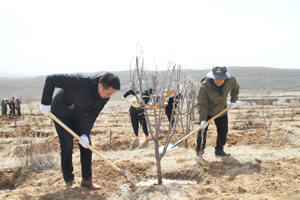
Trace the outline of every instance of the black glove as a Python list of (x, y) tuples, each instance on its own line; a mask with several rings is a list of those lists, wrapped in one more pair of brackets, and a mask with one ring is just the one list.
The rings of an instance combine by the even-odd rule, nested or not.
[(132, 89), (128, 91), (122, 96), (125, 98), (131, 94), (131, 95), (135, 95), (135, 94)]

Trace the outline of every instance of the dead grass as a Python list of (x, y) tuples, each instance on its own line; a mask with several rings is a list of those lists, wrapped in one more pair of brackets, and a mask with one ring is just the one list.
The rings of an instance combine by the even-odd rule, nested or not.
[[(142, 187), (138, 187), (136, 191), (121, 190), (127, 183), (126, 179), (102, 160), (95, 155), (93, 157), (93, 180), (104, 187), (102, 191), (91, 191), (81, 190), (71, 192), (64, 190), (64, 183), (59, 165), (60, 155), (58, 138), (50, 119), (34, 111), (34, 115), (24, 112), (24, 118), (19, 121), (16, 127), (12, 119), (1, 119), (0, 138), (0, 189), (10, 188), (15, 190), (8, 191), (0, 195), (1, 199), (133, 199), (234, 199), (299, 199), (300, 162), (299, 139), (300, 141), (299, 107), (296, 108), (295, 116), (288, 115), (282, 116), (284, 109), (287, 114), (290, 110), (289, 106), (272, 107), (274, 111), (273, 126), (269, 136), (269, 142), (266, 143), (267, 132), (261, 115), (262, 109), (258, 106), (255, 107), (243, 107), (229, 111), (229, 127), (228, 140), (225, 150), (233, 155), (229, 159), (215, 158), (214, 153), (214, 148), (216, 137), (216, 129), (214, 124), (210, 124), (204, 158), (211, 163), (203, 168), (195, 163), (195, 146), (196, 134), (188, 139), (188, 149), (182, 147), (178, 149), (169, 151), (162, 160), (162, 171), (164, 179), (181, 180), (194, 180), (198, 184), (186, 186), (179, 185), (175, 183), (159, 186), (155, 185)], [(135, 141), (133, 131), (128, 118), (128, 108), (125, 103), (118, 112), (112, 114), (108, 103), (106, 110), (99, 116), (92, 131), (92, 143), (95, 148), (122, 170), (135, 178), (135, 182), (156, 179), (156, 166), (153, 142), (142, 139)], [(81, 179), (81, 171), (78, 146), (74, 145), (73, 157), (75, 180), (79, 183)], [(171, 142), (176, 142), (183, 137), (179, 128)], [(109, 139), (110, 129), (113, 133), (112, 138), (112, 147), (109, 151)], [(164, 130), (162, 130), (160, 141), (164, 140)], [(114, 102), (114, 106), (123, 104)], [(164, 120), (165, 128), (168, 120)], [(199, 120), (196, 116), (195, 123)], [(140, 136), (144, 136), (141, 130)], [(29, 169), (24, 173), (23, 169)]]

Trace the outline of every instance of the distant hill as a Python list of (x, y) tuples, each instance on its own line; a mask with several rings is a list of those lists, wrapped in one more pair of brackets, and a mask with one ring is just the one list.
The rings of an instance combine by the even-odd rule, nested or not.
[[(241, 92), (255, 92), (265, 90), (271, 88), (272, 91), (292, 91), (300, 91), (300, 69), (281, 69), (277, 68), (257, 67), (228, 67), (228, 72), (234, 76), (237, 80), (240, 86)], [(42, 91), (45, 79), (45, 76), (37, 76), (28, 78), (24, 77), (20, 78), (0, 78), (0, 98), (4, 97), (8, 98), (12, 96), (18, 96), (23, 99), (24, 104), (28, 98), (39, 99), (41, 98)], [(113, 94), (112, 100), (116, 100), (121, 98), (122, 94), (128, 89), (128, 85), (130, 78), (130, 70), (126, 71), (122, 71), (112, 72), (118, 75), (121, 81), (121, 91), (114, 95)], [(208, 70), (190, 70), (186, 69), (188, 70), (184, 70), (185, 75), (199, 81), (210, 71)], [(107, 72), (105, 71), (100, 72), (90, 73), (91, 74), (103, 74)], [(154, 73), (153, 71), (150, 73)]]

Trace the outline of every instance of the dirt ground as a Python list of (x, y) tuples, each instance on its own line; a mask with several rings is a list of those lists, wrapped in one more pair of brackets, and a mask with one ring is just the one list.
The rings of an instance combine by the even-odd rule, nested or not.
[[(300, 199), (300, 107), (287, 105), (283, 106), (242, 106), (229, 110), (229, 131), (225, 151), (233, 155), (228, 158), (215, 158), (214, 153), (214, 147), (216, 139), (216, 129), (213, 123), (209, 127), (205, 152), (203, 157), (210, 163), (205, 166), (200, 166), (195, 161), (196, 134), (190, 137), (187, 142), (187, 149), (183, 142), (180, 148), (168, 151), (162, 160), (162, 167), (163, 185), (157, 185), (156, 164), (154, 146), (153, 141), (144, 139), (144, 135), (140, 129), (140, 139), (135, 141), (126, 102), (109, 102), (98, 118), (92, 130), (92, 146), (131, 178), (137, 187), (133, 189), (131, 183), (118, 171), (114, 169), (95, 154), (93, 154), (92, 168), (94, 181), (102, 186), (102, 190), (94, 191), (83, 188), (76, 190), (66, 190), (60, 167), (60, 151), (58, 139), (54, 126), (50, 119), (40, 114), (37, 108), (30, 114), (24, 104), (22, 108), (23, 115), (17, 119), (8, 117), (0, 117), (0, 199), (12, 200), (21, 199), (46, 199), (142, 199)], [(81, 177), (81, 169), (78, 144), (75, 143), (73, 157), (75, 180), (80, 185)], [(160, 146), (164, 144), (168, 123), (166, 116), (164, 116), (160, 134)], [(176, 132), (170, 141), (174, 143), (183, 137), (182, 130), (177, 127)], [(193, 129), (197, 127), (198, 115), (196, 114)]]

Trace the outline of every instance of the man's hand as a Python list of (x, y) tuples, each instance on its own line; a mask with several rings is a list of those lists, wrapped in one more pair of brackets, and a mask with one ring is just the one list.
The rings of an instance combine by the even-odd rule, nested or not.
[(41, 112), (46, 116), (48, 116), (48, 112), (49, 113), (51, 109), (51, 105), (45, 105), (41, 104), (40, 109)]
[(82, 147), (87, 148), (86, 146), (89, 144), (89, 140), (87, 136), (86, 135), (82, 135), (81, 138), (81, 139), (83, 139), (78, 142), (80, 143)]
[(206, 128), (208, 124), (207, 125), (206, 121), (201, 121), (200, 125), (204, 127), (202, 128)]
[(231, 108), (230, 109), (234, 108), (235, 106), (236, 108), (236, 103), (232, 102), (230, 102), (229, 105)]

